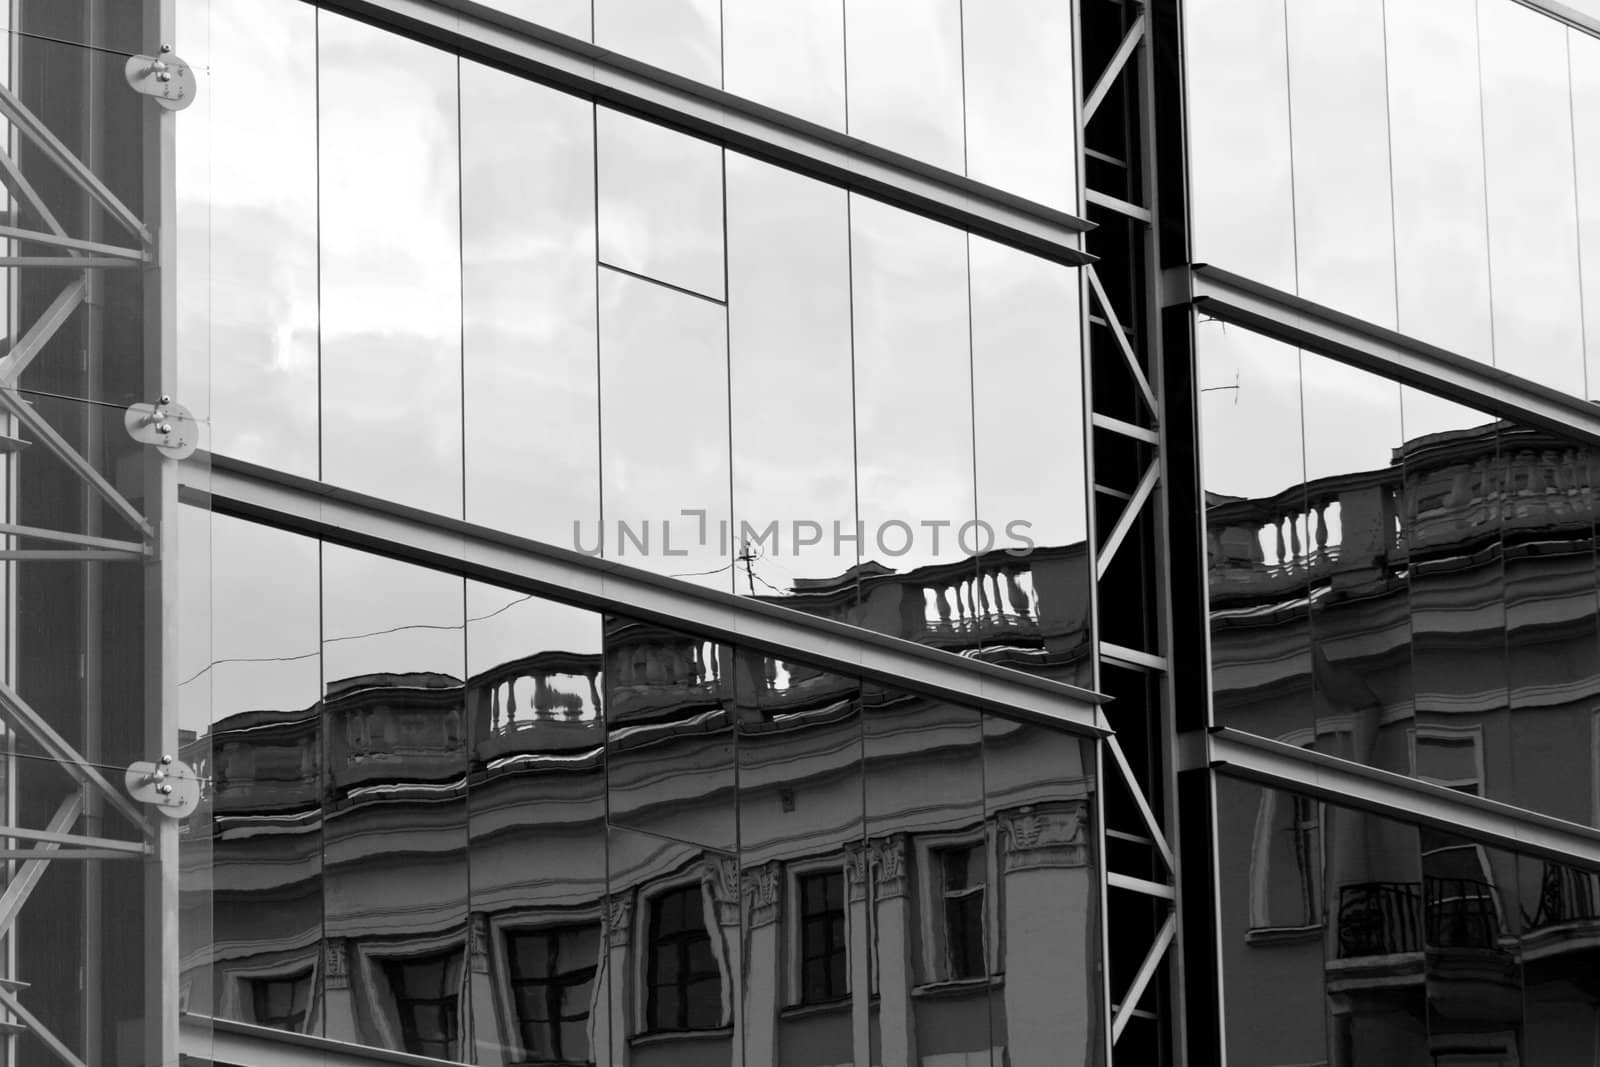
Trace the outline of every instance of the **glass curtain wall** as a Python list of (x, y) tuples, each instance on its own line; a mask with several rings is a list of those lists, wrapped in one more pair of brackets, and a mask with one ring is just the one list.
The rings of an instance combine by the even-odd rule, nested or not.
[[(185, 311), (209, 331), (186, 355), (209, 374), (214, 453), (687, 582), (1085, 686), (1093, 679), (1078, 275), (1063, 267), (303, 3), (204, 2), (216, 123), (184, 207), (211, 235)], [(213, 783), (196, 821), (218, 857), (194, 883), (212, 901), (211, 939), (190, 957), (196, 1008), (224, 1020), (444, 1059), (483, 1063), (1101, 1062), (1104, 1052), (1096, 753), (1089, 740), (655, 623), (594, 612), (197, 511), (210, 573), (207, 653), (186, 670)], [(852, 4), (849, 102), (839, 11), (730, 5), (720, 23), (699, 5), (504, 5), (509, 12), (1067, 210), (1078, 204), (1071, 6), (1030, 2), (906, 11)], [(838, 81), (774, 76), (784, 63), (838, 73)]]

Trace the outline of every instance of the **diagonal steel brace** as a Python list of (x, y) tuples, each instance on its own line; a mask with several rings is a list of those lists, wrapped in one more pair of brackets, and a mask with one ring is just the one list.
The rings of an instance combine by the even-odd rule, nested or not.
[[(30, 737), (83, 786), (99, 790), (110, 804), (125, 815), (135, 826), (148, 835), (150, 827), (142, 811), (79, 753), (9, 686), (0, 681), (0, 716)], [(0, 836), (4, 836), (4, 829), (0, 827)]]
[(114, 219), (147, 245), (153, 243), (152, 234), (140, 219), (107, 188), (86, 164), (75, 155), (8, 88), (0, 84), (0, 111), (26, 136), (50, 157), (111, 214)]
[[(18, 868), (0, 898), (0, 937), (8, 933), (18, 913), (40, 880), (50, 860), (49, 854), (62, 848), (59, 842), (45, 840), (30, 850), (41, 855), (36, 858), (30, 858)], [(83, 799), (81, 791), (75, 791), (64, 799), (49, 823), (47, 833), (64, 834), (77, 821), (83, 810)]]
[(19, 420), (37, 439), (71, 468), (116, 510), (136, 526), (148, 540), (155, 541), (155, 532), (142, 513), (107, 481), (105, 477), (50, 426), (47, 420), (12, 388), (0, 386), (0, 404)]
[(0, 987), (0, 1005), (7, 1009), (21, 1021), (37, 1039), (47, 1046), (61, 1061), (71, 1067), (88, 1067), (36, 1017), (23, 1006), (13, 993)]

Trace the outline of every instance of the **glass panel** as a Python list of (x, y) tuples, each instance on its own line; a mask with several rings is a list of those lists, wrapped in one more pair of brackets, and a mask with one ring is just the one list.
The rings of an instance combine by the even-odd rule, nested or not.
[(601, 107), (596, 114), (599, 215), (599, 257), (602, 263), (720, 300), (725, 294), (722, 150), (716, 145)]
[(592, 530), (599, 519), (599, 441), (592, 107), (585, 102), (472, 62), (461, 67), (462, 116), (463, 352), (467, 520), (569, 548), (577, 526)]
[(1305, 615), (1310, 590), (1305, 556), (1312, 545), (1307, 523), (1299, 353), (1284, 344), (1217, 323), (1204, 321), (1197, 326), (1196, 349), (1202, 408), (1202, 483), (1206, 500), (1214, 721), (1303, 745), (1316, 719), (1307, 701), (1312, 685), (1311, 650)]
[(1548, 433), (1501, 424), (1500, 449), (1505, 468), (1504, 575), (1508, 705), (1503, 733), (1487, 722), (1490, 766), (1499, 747), (1509, 752), (1512, 790), (1491, 790), (1491, 795), (1577, 823), (1596, 825), (1597, 767), (1591, 687), (1600, 675), (1600, 628), (1597, 623), (1593, 490), (1594, 456), (1590, 448), (1576, 446)]
[(1472, 1048), (1481, 1061), (1515, 1061), (1524, 1054), (1521, 1038), (1524, 1012), (1523, 968), (1521, 938), (1524, 919), (1516, 906), (1533, 898), (1518, 891), (1518, 855), (1480, 845), (1458, 835), (1422, 827), (1417, 833), (1421, 859), (1422, 926), (1429, 1044), (1433, 1049)]
[[(997, 973), (999, 941), (996, 876), (998, 839), (985, 814), (983, 717), (979, 712), (871, 683), (863, 683), (861, 693), (864, 739), (866, 850), (883, 1062), (903, 1062), (915, 1057), (987, 1055), (994, 1043), (991, 1031), (991, 977)], [(944, 874), (953, 862), (966, 868), (957, 884)], [(912, 993), (937, 988), (944, 994), (934, 999)]]
[(1575, 174), (1579, 220), (1579, 263), (1584, 309), (1584, 337), (1587, 354), (1587, 398), (1600, 395), (1600, 323), (1600, 39), (1572, 29), (1568, 34), (1571, 95), (1569, 106), (1573, 125)]
[[(618, 273), (603, 270), (600, 279), (600, 373), (601, 379), (603, 552), (607, 558), (724, 591), (731, 589), (727, 404), (728, 389), (726, 312), (723, 306)], [(582, 548), (593, 550), (586, 530)]]
[(185, 678), (184, 686), (208, 697), (212, 709), (203, 738), (211, 784), (207, 810), (215, 842), (208, 884), (213, 900), (212, 984), (214, 1013), (219, 1017), (306, 1033), (321, 1033), (320, 986), (326, 979), (323, 964), (323, 753), (320, 649), (319, 555), (317, 542), (234, 519), (211, 519), (212, 605), (211, 662)]
[(783, 599), (786, 605), (830, 617), (844, 617), (854, 604), (857, 557), (847, 201), (844, 192), (737, 155), (728, 157), (733, 501), (738, 553), (732, 581), (735, 593)]
[(610, 616), (606, 629), (606, 698), (608, 817), (611, 825), (702, 846), (730, 856), (737, 855), (737, 813), (734, 803), (735, 767), (733, 722), (726, 705), (732, 698), (732, 649), (705, 639), (645, 623)]
[[(949, 604), (939, 601), (976, 579), (976, 562), (959, 546), (959, 530), (975, 519), (966, 239), (963, 234), (869, 200), (851, 199), (854, 312), (857, 479), (863, 535), (861, 546), (862, 626), (900, 636), (927, 641), (939, 633)], [(957, 643), (976, 644), (968, 635), (961, 635)]]
[(967, 175), (977, 180), (1068, 212), (1077, 210), (1073, 6), (1060, 0), (988, 0), (961, 6)]
[(1303, 351), (1301, 361), (1311, 648), (1317, 750), (1402, 772), (1408, 767), (1403, 733), (1385, 725), (1412, 700), (1407, 556), (1399, 525), (1406, 493), (1399, 459), (1403, 441), (1399, 385)]
[(1478, 38), (1472, 6), (1448, 0), (1385, 0), (1394, 206), (1398, 330), (1469, 357), (1489, 361), (1492, 349), (1481, 113), (1478, 68)]
[(768, 0), (724, 0), (722, 13), (725, 39), (725, 89), (734, 94), (837, 130), (845, 128), (844, 23), (839, 0), (793, 0), (777, 5)]
[(1422, 397), (1408, 389), (1401, 395), (1406, 442), (1402, 449), (1406, 507), (1401, 520), (1408, 542), (1413, 681), (1416, 719), (1411, 774), (1466, 792), (1515, 802), (1507, 708), (1505, 568), (1502, 525), (1509, 494), (1507, 458), (1498, 447), (1502, 425), (1481, 413)]
[(1188, 141), (1190, 147), (1191, 223), (1194, 261), (1213, 264), (1287, 291), (1295, 290), (1294, 201), (1292, 185), (1284, 6), (1247, 0), (1197, 0), (1185, 9)]
[(1566, 29), (1546, 15), (1511, 2), (1480, 4), (1483, 121), (1492, 290), (1495, 365), (1578, 396), (1584, 395), (1585, 378), (1574, 178), (1572, 99), (1568, 82)]
[[(1219, 778), (1216, 787), (1224, 980), (1232, 990), (1270, 994), (1233, 997), (1226, 1022), (1230, 1062), (1433, 1065), (1441, 1063), (1586, 1063), (1594, 1053), (1593, 1004), (1570, 983), (1593, 923), (1600, 879), (1591, 870), (1488, 847), (1459, 835), (1385, 819), (1288, 793)], [(1317, 920), (1309, 926), (1284, 924), (1307, 913)]]
[[(1230, 1063), (1361, 1063), (1367, 1060), (1331, 1059), (1328, 1053), (1329, 1026), (1335, 1022), (1333, 1005), (1343, 1000), (1337, 967), (1340, 960), (1324, 901), (1324, 805), (1293, 794), (1218, 777), (1215, 783), (1221, 981), (1236, 1004), (1221, 1019)], [(1328, 889), (1338, 896), (1379, 904), (1405, 898), (1403, 894), (1363, 893), (1358, 888), (1365, 872), (1338, 872), (1352, 884), (1336, 883), (1330, 869)], [(1341, 855), (1337, 845), (1328, 851), (1328, 861)], [(1381, 876), (1396, 877), (1387, 868)]]
[[(1078, 685), (1091, 685), (1090, 564), (1086, 535), (1087, 486), (1084, 453), (1081, 341), (1077, 272), (981, 239), (971, 239), (971, 340), (976, 479), (976, 521), (956, 529), (957, 549), (980, 562), (974, 590), (966, 600), (939, 593), (941, 605), (951, 605), (950, 629), (969, 623), (987, 659)], [(1041, 417), (1040, 398), (1049, 398), (1049, 416)]]
[[(745, 1063), (780, 1063), (786, 1050), (804, 1048), (822, 1063), (852, 1062), (857, 1023), (864, 1026), (869, 1018), (871, 980), (866, 889), (861, 862), (864, 837), (860, 686), (857, 681), (788, 659), (740, 649), (736, 654), (740, 860), (746, 887), (748, 955), (743, 997)], [(819, 901), (807, 898), (807, 886), (820, 886), (840, 895)], [(813, 1009), (804, 1015), (783, 1010), (799, 1004)]]
[(849, 134), (958, 173), (964, 171), (961, 6), (958, 0), (845, 0), (846, 71), (848, 92)]
[(998, 908), (994, 972), (1006, 975), (1003, 988), (991, 990), (990, 1026), (994, 1063), (1097, 1063), (1098, 1019), (1103, 1006), (1100, 974), (1099, 860), (1092, 845), (1096, 786), (1093, 742), (1051, 730), (984, 715), (982, 768), (986, 819), (998, 838), (998, 854), (991, 877)]
[(461, 579), (327, 545), (323, 547), (323, 661), (326, 755), (324, 908), (328, 958), (324, 1002), (326, 1037), (450, 1060), (465, 1056), (463, 977), (468, 955), (469, 890), (467, 797), (468, 733), (464, 702), (463, 584)]
[(689, 78), (716, 86), (721, 84), (721, 18), (718, 0), (593, 0), (595, 41), (600, 46)]
[(732, 648), (655, 625), (609, 616), (605, 624), (605, 699), (608, 835), (607, 848), (609, 908), (617, 931), (612, 940), (612, 998), (636, 989), (636, 1001), (613, 1002), (607, 1035), (613, 1049), (625, 1048), (638, 1034), (673, 1033), (692, 1035), (680, 1050), (698, 1064), (742, 1063), (734, 1038), (744, 1009), (741, 988), (745, 943), (738, 843), (737, 775)]
[[(322, 12), (318, 19), (322, 472), (324, 480), (435, 512), (460, 516), (462, 487), (460, 201), (457, 66), (454, 56), (338, 16)], [(395, 215), (396, 203), (408, 205), (402, 216)]]
[(473, 951), (468, 984), (479, 1062), (594, 1061), (590, 1024), (604, 1030), (610, 977), (601, 950), (606, 896), (605, 767), (600, 616), (488, 585), (467, 583), (467, 708), (472, 749), (469, 806), (469, 845)]
[[(1293, 142), (1296, 276), (1300, 295), (1379, 324), (1393, 325), (1395, 313), (1393, 231), (1385, 227), (1391, 215), (1383, 0), (1314, 0), (1286, 5), (1290, 109)], [(1242, 215), (1233, 221), (1238, 229), (1252, 228)], [(1238, 176), (1238, 160), (1229, 175)]]
[[(183, 58), (208, 63), (196, 103), (179, 124), (179, 340), (186, 380), (209, 381), (209, 398), (178, 397), (194, 411), (209, 414), (209, 449), (312, 478), (319, 472), (317, 88), (316, 9), (306, 5), (262, 4), (254, 0), (213, 0), (206, 5), (210, 55)], [(194, 125), (194, 112), (205, 107), (214, 121)]]

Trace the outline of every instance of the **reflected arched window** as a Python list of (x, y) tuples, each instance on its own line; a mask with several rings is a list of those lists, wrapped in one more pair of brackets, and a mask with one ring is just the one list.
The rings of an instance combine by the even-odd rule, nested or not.
[(650, 903), (647, 978), (646, 1027), (650, 1032), (718, 1029), (723, 1025), (723, 1015), (720, 971), (705, 921), (703, 891), (698, 883), (666, 891), (654, 897)]

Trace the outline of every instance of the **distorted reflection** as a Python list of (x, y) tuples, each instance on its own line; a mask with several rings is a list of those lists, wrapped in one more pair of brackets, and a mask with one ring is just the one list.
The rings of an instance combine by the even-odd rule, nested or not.
[[(220, 1006), (231, 1018), (438, 1057), (488, 1063), (776, 1063), (800, 1048), (828, 1063), (1097, 1062), (1098, 861), (1090, 832), (1097, 795), (1092, 742), (653, 625), (574, 609), (460, 580), (323, 546), (324, 696), (263, 688), (274, 709), (228, 713), (194, 743), (214, 746), (220, 770), (202, 814), (218, 827), (218, 903), (229, 912), (208, 955)], [(231, 601), (217, 605), (228, 631), (254, 630), (262, 658), (279, 652), (281, 609)], [(231, 521), (217, 533), (224, 567), (249, 568), (258, 533)], [(276, 533), (285, 565), (308, 544)]]
[(1217, 793), (1223, 979), (1244, 996), (1232, 997), (1225, 1018), (1230, 1062), (1415, 1065), (1448, 1063), (1584, 1063), (1592, 1061), (1599, 1000), (1578, 976), (1587, 972), (1600, 905), (1600, 873), (1487, 846), (1460, 835), (1381, 818), (1286, 792), (1219, 777)]
[[(1600, 729), (1590, 699), (1600, 684), (1591, 449), (1553, 434), (1495, 418), (1285, 346), (1206, 324), (1201, 335), (1203, 407), (1215, 722), (1585, 824), (1593, 824)], [(1271, 465), (1267, 452), (1290, 454), (1293, 459)]]

